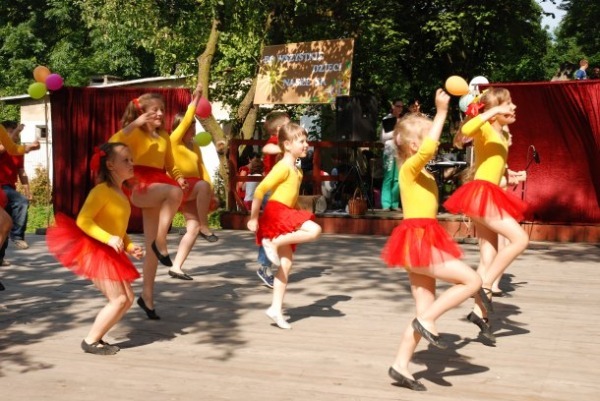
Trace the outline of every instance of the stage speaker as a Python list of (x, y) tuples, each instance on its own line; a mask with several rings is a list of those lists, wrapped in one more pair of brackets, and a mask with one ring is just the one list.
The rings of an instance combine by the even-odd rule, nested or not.
[(378, 139), (376, 131), (378, 106), (376, 97), (368, 95), (359, 95), (355, 96), (344, 96), (336, 98), (336, 128), (334, 140), (343, 141), (374, 141)]

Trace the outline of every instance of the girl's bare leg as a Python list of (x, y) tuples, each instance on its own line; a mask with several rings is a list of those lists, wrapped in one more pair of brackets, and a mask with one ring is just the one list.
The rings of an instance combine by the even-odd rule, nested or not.
[[(431, 277), (415, 273), (409, 272), (409, 278), (411, 285), (411, 290), (415, 303), (417, 316), (422, 314), (435, 302), (435, 279)], [(408, 366), (411, 360), (417, 345), (421, 338), (420, 334), (414, 331), (410, 323), (404, 333), (395, 359), (392, 366), (395, 370), (413, 381), (414, 377), (409, 370)]]
[(501, 219), (487, 219), (477, 218), (473, 220), (480, 226), (484, 226), (496, 234), (495, 239), (489, 238), (487, 242), (497, 243), (497, 235), (499, 234), (505, 237), (508, 242), (497, 254), (492, 261), (487, 267), (482, 277), (483, 285), (484, 288), (491, 288), (493, 283), (506, 269), (527, 247), (529, 240), (527, 234), (514, 218), (507, 216)]
[(153, 297), (155, 280), (158, 264), (158, 260), (155, 254), (151, 250), (151, 245), (156, 237), (160, 209), (157, 207), (153, 208), (146, 208), (142, 209), (145, 246), (146, 250), (143, 265), (143, 275), (142, 273), (143, 284), (141, 297), (146, 305), (149, 309), (154, 309)]
[[(86, 343), (91, 344), (97, 342), (102, 339), (105, 334), (116, 324), (127, 310), (131, 307), (133, 300), (132, 292), (129, 283), (118, 282), (107, 280), (92, 280), (96, 287), (105, 295), (109, 302), (98, 313), (90, 331), (85, 339)], [(125, 288), (129, 286), (129, 291)]]
[(177, 273), (183, 274), (182, 267), (196, 241), (200, 228), (197, 205), (194, 199), (193, 199), (183, 204), (182, 211), (186, 221), (186, 232), (181, 239), (173, 265), (170, 270)]
[(301, 227), (296, 231), (289, 233), (281, 235), (268, 242), (274, 247), (277, 248), (282, 247), (286, 245), (298, 244), (313, 241), (317, 239), (320, 235), (322, 230), (320, 226), (313, 221), (310, 220), (303, 223)]
[(291, 273), (293, 255), (292, 248), (288, 245), (284, 245), (279, 248), (279, 252), (281, 265), (276, 274), (274, 280), (273, 294), (271, 306), (267, 309), (266, 314), (272, 319), (273, 319), (280, 328), (288, 329), (292, 327), (283, 318), (282, 312), (283, 306), (283, 302), (287, 287), (290, 271)]
[[(166, 184), (150, 184), (144, 192), (135, 191), (131, 198), (133, 204), (141, 209), (152, 208), (158, 208), (157, 228), (153, 231), (155, 236), (151, 239), (150, 244), (155, 240), (157, 248), (162, 255), (168, 255), (167, 244), (167, 235), (173, 219), (181, 203), (183, 195), (181, 188)], [(149, 250), (152, 248), (145, 248)]]

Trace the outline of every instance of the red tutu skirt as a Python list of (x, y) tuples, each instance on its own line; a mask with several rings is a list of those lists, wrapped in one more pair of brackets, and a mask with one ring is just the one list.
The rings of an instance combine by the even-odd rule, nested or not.
[[(279, 202), (270, 200), (266, 204), (262, 214), (259, 219), (259, 226), (256, 235), (256, 242), (260, 246), (263, 238), (272, 239), (280, 235), (289, 233), (298, 230), (304, 222), (315, 219), (315, 215), (308, 211), (291, 208)], [(292, 250), (295, 251), (295, 245), (292, 245)]]
[(78, 275), (90, 279), (102, 279), (114, 281), (124, 281), (131, 282), (140, 277), (139, 273), (128, 257), (126, 252), (117, 253), (113, 248), (100, 242), (84, 233), (76, 224), (74, 220), (59, 213), (55, 218), (56, 224), (47, 230), (46, 239), (48, 249), (60, 263)]
[(462, 257), (462, 252), (460, 248), (436, 219), (430, 218), (413, 218), (403, 220), (393, 231), (382, 252), (381, 257), (389, 267), (405, 267), (410, 268), (427, 267), (443, 263), (450, 260), (454, 260)]
[(179, 184), (173, 179), (162, 169), (152, 167), (135, 165), (134, 168), (134, 178), (127, 180), (124, 188), (125, 192), (129, 198), (133, 191), (145, 192), (149, 185), (157, 183), (172, 185), (180, 188)]
[(519, 221), (523, 220), (528, 205), (524, 201), (500, 188), (499, 186), (484, 180), (474, 180), (459, 187), (446, 201), (443, 205), (445, 209), (454, 214), (464, 214), (470, 217), (474, 217), (495, 218), (500, 219), (507, 215), (512, 216), (515, 220)]
[(5, 208), (8, 202), (8, 199), (6, 194), (0, 187), (0, 208)]

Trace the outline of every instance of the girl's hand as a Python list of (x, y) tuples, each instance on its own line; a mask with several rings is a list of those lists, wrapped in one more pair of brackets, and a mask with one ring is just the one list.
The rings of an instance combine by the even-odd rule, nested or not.
[(108, 242), (107, 241), (107, 245), (114, 249), (117, 253), (121, 253), (123, 251), (124, 245), (122, 238), (118, 236), (111, 236)]
[(503, 104), (496, 106), (493, 108), (495, 116), (496, 115), (513, 115), (514, 111), (513, 107), (509, 104)]
[(258, 219), (254, 218), (255, 219), (250, 219), (247, 224), (248, 229), (252, 232), (256, 232), (258, 228)]
[(128, 251), (128, 254), (135, 258), (136, 259), (141, 259), (144, 255), (144, 253), (143, 248), (137, 245), (133, 245)]
[(41, 146), (38, 140), (36, 140), (30, 145), (25, 145), (25, 153), (28, 153), (33, 150), (37, 150), (40, 149)]
[(450, 99), (450, 97), (443, 89), (439, 88), (436, 92), (435, 100), (436, 110), (437, 111), (447, 112)]
[(145, 125), (148, 124), (156, 118), (156, 113), (154, 112), (146, 112), (142, 114), (132, 123), (136, 125), (134, 126), (141, 127)]
[(181, 177), (177, 179), (177, 181), (179, 185), (184, 191), (188, 189), (189, 185), (189, 183), (183, 178)]

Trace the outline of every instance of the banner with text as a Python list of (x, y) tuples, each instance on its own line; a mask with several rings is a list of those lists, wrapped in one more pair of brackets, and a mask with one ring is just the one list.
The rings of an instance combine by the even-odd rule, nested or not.
[(341, 39), (298, 43), (269, 46), (265, 47), (261, 57), (256, 92), (254, 100), (254, 104), (295, 104), (318, 103), (334, 103), (337, 96), (349, 96), (350, 89), (354, 39)]

